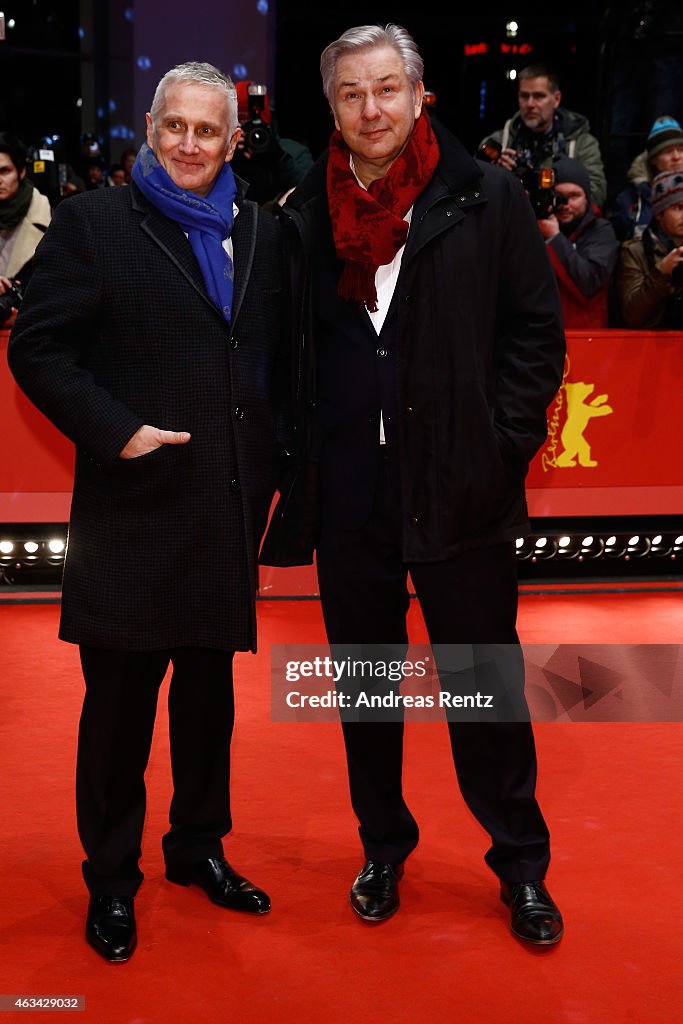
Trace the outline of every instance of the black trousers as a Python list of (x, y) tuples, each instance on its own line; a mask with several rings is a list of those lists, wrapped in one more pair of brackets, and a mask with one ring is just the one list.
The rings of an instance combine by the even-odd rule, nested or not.
[[(371, 516), (362, 528), (348, 531), (324, 519), (316, 555), (322, 610), (330, 644), (407, 644), (406, 620), (410, 599), (406, 578), (409, 572), (432, 644), (490, 644), (519, 645), (516, 629), (518, 594), (515, 547), (513, 542), (472, 550), (454, 558), (433, 563), (405, 564), (401, 558), (398, 477), (389, 457), (383, 457)], [(502, 881), (513, 882), (545, 878), (549, 861), (549, 833), (535, 797), (536, 753), (530, 721), (482, 722), (448, 721), (451, 747), (460, 790), (471, 811), (492, 839), (484, 860)], [(418, 844), (418, 826), (405, 801), (402, 789), (403, 755), (403, 722), (343, 722), (351, 798), (366, 858), (395, 864), (403, 861)], [(517, 703), (523, 700), (523, 659), (520, 650), (518, 678), (505, 680), (510, 691), (519, 688)]]
[(86, 688), (79, 729), (76, 785), (78, 832), (87, 857), (82, 866), (85, 882), (92, 895), (134, 896), (144, 876), (138, 866), (146, 807), (145, 773), (150, 753), (159, 689), (170, 662), (173, 666), (168, 699), (170, 745), (173, 785), (169, 830), (162, 839), (166, 864), (222, 856), (222, 838), (231, 828), (229, 788), (230, 744), (234, 720), (232, 669), (233, 653), (194, 647), (150, 652), (121, 652), (81, 646), (80, 653)]

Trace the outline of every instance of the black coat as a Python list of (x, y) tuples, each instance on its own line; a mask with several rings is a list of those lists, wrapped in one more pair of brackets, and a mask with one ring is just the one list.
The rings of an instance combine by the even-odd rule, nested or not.
[[(468, 549), (513, 539), (529, 530), (523, 482), (530, 462), (547, 435), (546, 411), (561, 382), (566, 348), (556, 279), (529, 202), (517, 177), (503, 170), (472, 159), (452, 135), (435, 123), (441, 155), (437, 171), (415, 205), (392, 308), (396, 318), (396, 433), (401, 471), (404, 561), (440, 561)], [(289, 263), (294, 294), (292, 390), (297, 411), (297, 470), (278, 504), (260, 559), (266, 564), (293, 564), (311, 561), (317, 534), (319, 501), (317, 468), (325, 443), (317, 416), (316, 350), (321, 344), (313, 283), (321, 278), (314, 265), (330, 250), (330, 227), (326, 194), (325, 154), (287, 202), (282, 213), (289, 226)]]
[[(33, 276), (10, 338), (8, 363), (18, 383), (35, 404), (76, 446), (75, 480), (64, 577), (60, 635), (66, 641), (115, 649), (148, 650), (182, 646), (255, 650), (256, 554), (274, 491), (277, 450), (275, 438), (275, 365), (282, 325), (281, 231), (276, 219), (240, 197), (233, 232), (235, 287), (231, 327), (209, 300), (193, 250), (179, 226), (150, 205), (135, 186), (84, 193), (61, 203), (36, 255)], [(117, 457), (134, 432), (145, 423), (164, 429), (189, 431), (193, 438), (185, 445), (166, 445), (140, 458), (125, 461)]]

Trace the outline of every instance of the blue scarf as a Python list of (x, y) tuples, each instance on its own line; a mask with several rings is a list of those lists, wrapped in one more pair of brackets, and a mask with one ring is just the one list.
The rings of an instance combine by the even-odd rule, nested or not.
[(132, 178), (148, 200), (168, 218), (178, 223), (187, 236), (200, 268), (208, 294), (228, 322), (231, 318), (234, 278), (233, 264), (222, 245), (222, 240), (230, 235), (234, 222), (233, 203), (236, 192), (236, 182), (229, 164), (224, 164), (210, 193), (205, 198), (178, 187), (173, 181), (147, 144), (143, 142), (132, 169)]

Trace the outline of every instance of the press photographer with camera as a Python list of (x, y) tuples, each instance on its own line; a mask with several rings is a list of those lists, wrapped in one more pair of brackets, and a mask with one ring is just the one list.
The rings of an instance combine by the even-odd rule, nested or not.
[(622, 242), (618, 285), (618, 292), (622, 316), (627, 326), (633, 328), (683, 330), (683, 169), (661, 172), (652, 181), (652, 203), (653, 219), (641, 237)]
[(517, 74), (519, 112), (508, 120), (502, 128), (480, 143), (478, 157), (488, 142), (498, 143), (500, 150), (494, 162), (508, 171), (515, 171), (519, 166), (527, 165), (534, 169), (551, 166), (554, 159), (563, 154), (582, 163), (589, 173), (593, 201), (602, 208), (607, 192), (607, 182), (598, 140), (590, 132), (590, 124), (585, 116), (561, 106), (561, 94), (557, 74), (541, 63), (524, 68)]
[(564, 327), (574, 329), (594, 329), (607, 327), (609, 319), (608, 288), (618, 260), (619, 244), (612, 226), (592, 204), (591, 186), (588, 172), (579, 161), (561, 156), (553, 162), (554, 177), (553, 202), (547, 217), (536, 220), (543, 237), (556, 275), (562, 303)]
[(6, 322), (21, 303), (22, 289), (29, 277), (31, 258), (51, 219), (51, 209), (49, 201), (34, 185), (26, 173), (26, 148), (20, 140), (4, 131), (0, 136), (0, 323)]
[(303, 178), (314, 162), (312, 155), (305, 145), (294, 140), (280, 138), (274, 112), (270, 102), (266, 85), (249, 81), (236, 82), (240, 124), (242, 135), (232, 161), (236, 173), (248, 183), (247, 197), (274, 213), (291, 191)]

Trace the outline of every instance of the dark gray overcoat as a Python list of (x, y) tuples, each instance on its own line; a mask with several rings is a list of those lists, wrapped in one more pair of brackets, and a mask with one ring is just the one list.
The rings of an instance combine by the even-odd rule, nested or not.
[[(278, 449), (276, 438), (278, 356), (282, 326), (282, 277), (280, 229), (276, 219), (239, 195), (233, 233), (235, 284), (232, 324), (228, 325), (209, 298), (192, 249), (180, 227), (150, 205), (135, 186), (90, 192), (62, 201), (37, 252), (33, 276), (10, 338), (8, 361), (16, 380), (32, 401), (76, 446), (75, 478), (63, 586), (60, 637), (69, 642), (114, 649), (147, 650), (184, 646), (255, 650), (256, 556), (274, 491)], [(190, 431), (192, 438), (186, 445), (166, 445), (140, 458), (125, 461), (117, 457), (134, 432), (144, 423), (165, 429)]]

